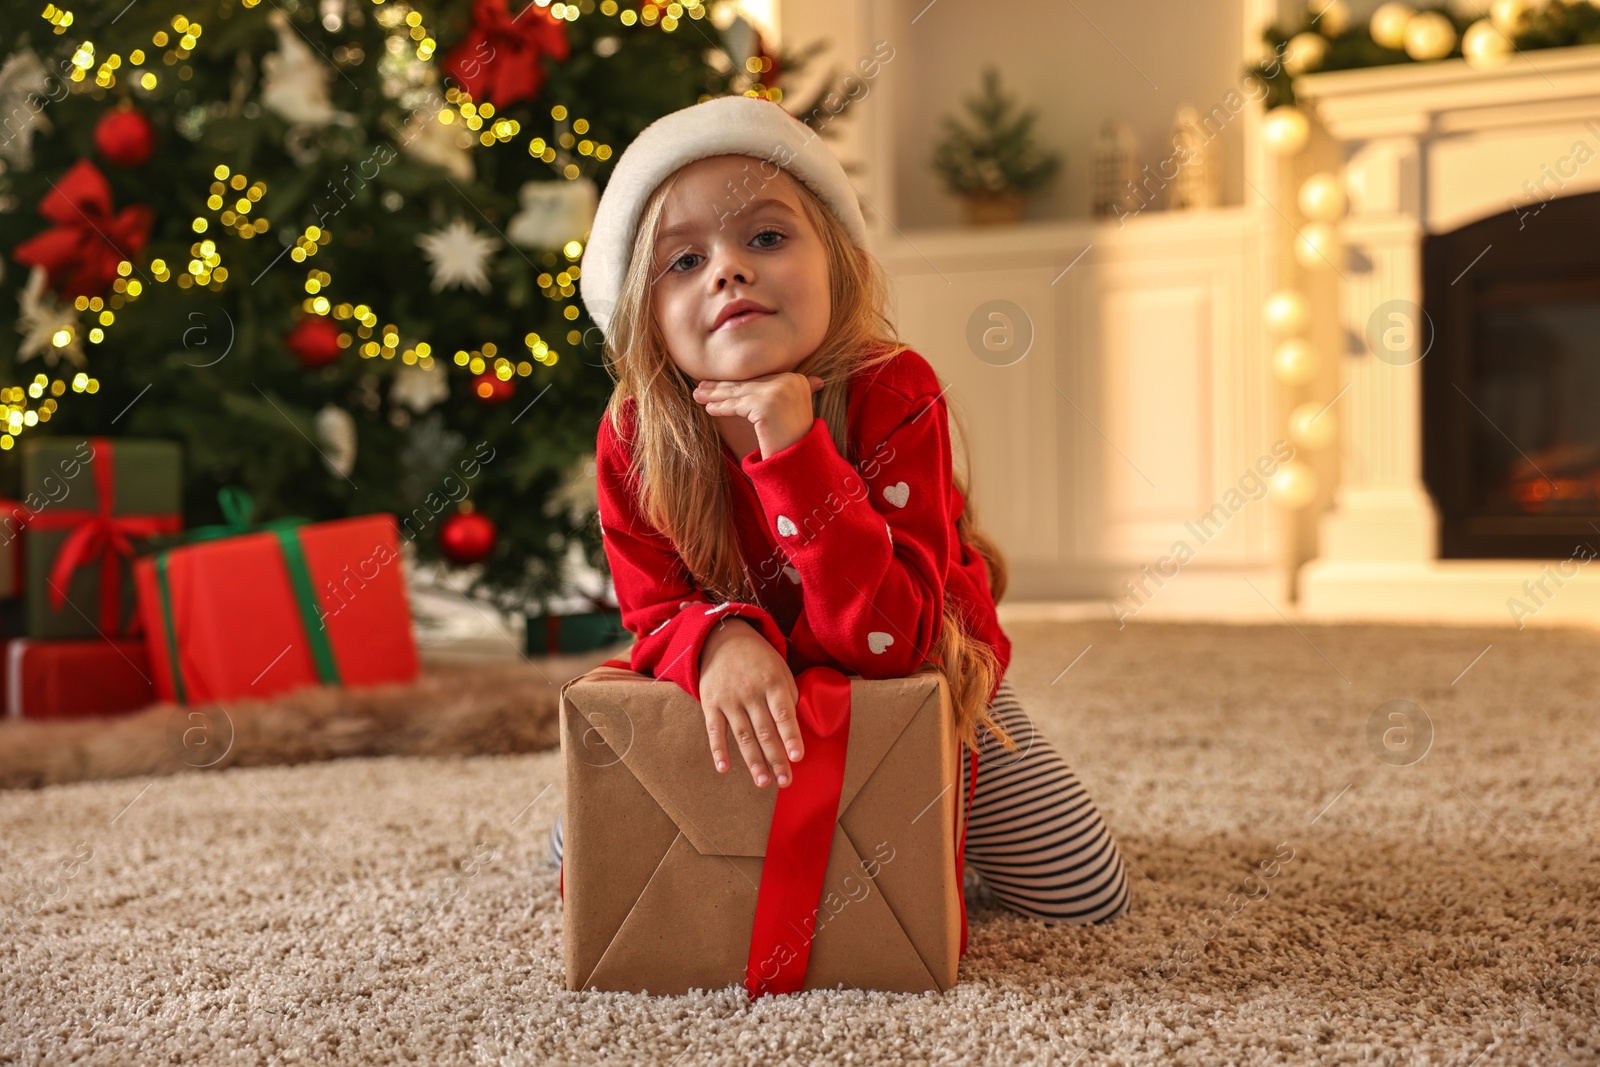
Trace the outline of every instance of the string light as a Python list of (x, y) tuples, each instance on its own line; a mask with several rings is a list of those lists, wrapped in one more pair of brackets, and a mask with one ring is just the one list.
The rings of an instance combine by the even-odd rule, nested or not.
[(73, 21), (73, 15), (71, 11), (58, 7), (53, 4), (47, 4), (41, 16), (52, 25), (54, 34), (63, 34)]
[[(68, 391), (92, 394), (98, 392), (99, 381), (82, 372), (76, 372), (70, 381), (38, 373), (27, 386), (12, 386), (0, 388), (0, 451), (8, 451), (14, 448), (16, 439), (24, 430), (49, 421), (59, 406), (57, 399)], [(30, 399), (44, 401), (36, 408), (29, 406)]]
[[(435, 362), (428, 342), (402, 347), (397, 326), (385, 325), (374, 338), (379, 319), (367, 304), (332, 303), (326, 294), (333, 282), (327, 270), (308, 270), (302, 306), (308, 313), (353, 322), (354, 330), (337, 334), (340, 349), (356, 344), (363, 358), (399, 359), (405, 364), (431, 370)], [(81, 371), (68, 380), (39, 374), (26, 386), (0, 387), (0, 450), (10, 450), (18, 433), (50, 418), (61, 395), (98, 392), (99, 380)], [(205, 207), (229, 233), (245, 240), (267, 233), (272, 224), (258, 209), (268, 185), (220, 165), (215, 167)], [(141, 67), (160, 49), (163, 66), (179, 66), (179, 79), (191, 79), (193, 68), (179, 64), (191, 57), (204, 31), (201, 24), (180, 13), (151, 35), (152, 53), (137, 48), (127, 54), (128, 73), (138, 88), (151, 93), (161, 82), (156, 72)], [(568, 119), (567, 107), (558, 104), (550, 114), (561, 125), (553, 144), (538, 136), (528, 142), (529, 156), (554, 165), (570, 181), (582, 176), (571, 153), (603, 162), (613, 157), (614, 148), (594, 137), (587, 118)], [(163, 258), (152, 258), (147, 269), (154, 283), (176, 282), (179, 288), (220, 289), (229, 277), (218, 241), (206, 236), (213, 220), (197, 214), (189, 225), (195, 235), (184, 270), (175, 274)], [(445, 92), (452, 106), (441, 109), (436, 118), (448, 126), (460, 121), (485, 147), (515, 141), (522, 131), (518, 120), (499, 115), (491, 102), (476, 102), (463, 90), (452, 86)], [(534, 362), (553, 367), (560, 355), (543, 339), (531, 331), (524, 339), (532, 361), (501, 358), (494, 343), (456, 352), (454, 362), (478, 375), (490, 368), (501, 381), (532, 375)], [(79, 296), (73, 307), (93, 317), (84, 338), (95, 345), (102, 344), (120, 309), (146, 292), (145, 283), (132, 276), (133, 263), (120, 261), (109, 298)], [(600, 12), (629, 26), (641, 21), (671, 33), (685, 14), (696, 20), (709, 16), (703, 3), (646, 4), (642, 13), (622, 9), (616, 0), (601, 0)], [(581, 315), (573, 300), (583, 246), (572, 240), (560, 251), (571, 263), (557, 274), (541, 273), (539, 283), (545, 297), (564, 304), (560, 315), (570, 323)], [(124, 61), (120, 53), (110, 53), (97, 63), (95, 42), (84, 39), (73, 52), (71, 79), (82, 82), (92, 69), (96, 86), (114, 88)], [(420, 61), (432, 60), (438, 47), (420, 12), (389, 0), (372, 0), (375, 7), (406, 13), (384, 23), (398, 29), (401, 21)], [(303, 263), (333, 239), (330, 230), (311, 224), (296, 237), (288, 256)], [(59, 36), (74, 24), (72, 11), (47, 3), (41, 15)], [(551, 16), (571, 23), (582, 13), (577, 4), (550, 3)], [(65, 348), (75, 341), (75, 325), (64, 325), (50, 341), (55, 348)], [(579, 344), (582, 334), (574, 328), (565, 335), (570, 343)], [(257, 8), (262, 0), (240, 0), (245, 9)], [(31, 408), (30, 399), (44, 402)]]
[(437, 47), (437, 43), (427, 32), (422, 24), (423, 18), (420, 12), (413, 10), (406, 14), (404, 21), (409, 28), (408, 36), (417, 42), (416, 58), (420, 60), (430, 59)]
[(314, 225), (310, 225), (296, 238), (294, 247), (290, 250), (289, 255), (294, 262), (302, 262), (307, 258), (315, 255), (320, 245), (326, 244), (331, 241), (331, 232)]

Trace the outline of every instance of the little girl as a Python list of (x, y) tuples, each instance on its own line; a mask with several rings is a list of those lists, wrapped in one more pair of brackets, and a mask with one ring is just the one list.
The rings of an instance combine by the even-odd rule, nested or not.
[[(1006, 583), (1005, 561), (976, 526), (952, 460), (944, 389), (926, 359), (894, 338), (880, 265), (866, 250), (865, 222), (841, 165), (810, 129), (771, 100), (717, 97), (668, 115), (647, 127), (620, 157), (597, 210), (579, 274), (583, 301), (603, 333), (606, 363), (616, 385), (597, 435), (599, 521), (624, 625), (635, 635), (630, 668), (680, 685), (703, 707), (712, 761), (725, 774), (737, 754), (759, 787), (785, 788), (804, 753), (795, 717), (797, 672), (821, 664), (864, 678), (904, 677), (931, 663), (946, 676), (965, 750), (979, 753), (964, 856), (1002, 905), (1047, 922), (1099, 923), (1126, 911), (1129, 887), (1120, 854), (1084, 786), (1024, 712), (1005, 675), (1011, 648), (994, 611)], [(563, 826), (559, 815), (550, 835), (550, 860), (560, 865)]]

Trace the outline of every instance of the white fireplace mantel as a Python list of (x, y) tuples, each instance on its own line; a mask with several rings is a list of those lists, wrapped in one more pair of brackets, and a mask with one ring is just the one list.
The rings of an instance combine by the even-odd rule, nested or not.
[(1524, 623), (1600, 622), (1600, 567), (1560, 566), (1561, 560), (1440, 560), (1437, 555), (1437, 513), (1422, 480), (1421, 361), (1402, 366), (1379, 359), (1365, 345), (1370, 315), (1390, 301), (1422, 305), (1422, 241), (1425, 234), (1442, 233), (1508, 210), (1536, 209), (1546, 199), (1600, 189), (1600, 45), (1519, 53), (1499, 69), (1475, 69), (1460, 60), (1308, 75), (1296, 80), (1297, 96), (1341, 147), (1350, 206), (1339, 232), (1347, 253), (1340, 267), (1339, 320), (1344, 334), (1363, 347), (1340, 356), (1341, 481), (1334, 502), (1320, 524), (1320, 555), (1299, 571), (1299, 601), (1305, 615), (1329, 617), (1406, 617), (1513, 623), (1513, 600), (1535, 607)]

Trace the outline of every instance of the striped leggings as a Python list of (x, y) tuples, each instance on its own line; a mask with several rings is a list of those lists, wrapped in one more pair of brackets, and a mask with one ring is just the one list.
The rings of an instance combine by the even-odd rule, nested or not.
[[(1018, 746), (1018, 753), (1010, 753), (985, 731), (980, 733), (979, 772), (968, 825), (965, 857), (969, 880), (974, 870), (995, 899), (1014, 912), (1049, 923), (1098, 924), (1116, 918), (1128, 909), (1129, 887), (1122, 857), (1087, 790), (1043, 733), (1038, 731), (1022, 707), (1007, 678), (1001, 683), (990, 709)], [(562, 819), (559, 814), (548, 839), (551, 864), (560, 865), (563, 835)]]

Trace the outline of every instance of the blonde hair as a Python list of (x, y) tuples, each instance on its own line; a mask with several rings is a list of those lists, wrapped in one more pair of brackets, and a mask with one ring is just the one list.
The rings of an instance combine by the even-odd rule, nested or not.
[[(632, 397), (636, 408), (629, 448), (642, 510), (649, 522), (671, 540), (694, 580), (709, 594), (730, 601), (761, 603), (732, 523), (730, 494), (720, 436), (710, 415), (692, 398), (693, 382), (673, 362), (651, 308), (655, 237), (667, 199), (682, 170), (667, 177), (647, 199), (604, 345), (605, 366), (615, 385), (604, 415), (620, 430), (624, 402)], [(819, 376), (825, 383), (812, 399), (841, 456), (853, 463), (856, 457), (847, 431), (846, 404), (851, 376), (887, 363), (906, 348), (886, 315), (887, 283), (876, 257), (857, 247), (834, 215), (804, 183), (781, 171), (797, 194), (804, 212), (822, 241), (829, 269), (830, 322), (820, 346), (795, 368), (796, 373)], [(973, 634), (954, 599), (946, 595), (940, 634), (923, 666), (936, 666), (948, 681), (959, 736), (966, 747), (976, 749), (980, 724), (1012, 753), (1018, 747), (989, 710), (989, 697), (1001, 679), (1001, 668), (993, 648)], [(967, 504), (957, 524), (958, 538), (983, 557), (995, 601), (1005, 594), (1008, 567), (994, 542), (978, 530), (965, 475), (953, 464), (954, 482)]]

